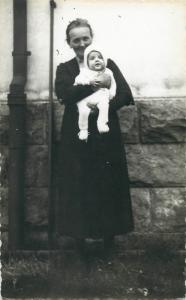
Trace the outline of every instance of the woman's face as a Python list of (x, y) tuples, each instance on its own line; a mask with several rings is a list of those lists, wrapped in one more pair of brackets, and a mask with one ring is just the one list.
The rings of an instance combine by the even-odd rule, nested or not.
[(89, 46), (92, 42), (92, 37), (90, 33), (90, 31), (88, 27), (77, 27), (72, 29), (71, 29), (69, 33), (70, 40), (69, 44), (70, 46), (74, 51), (77, 57), (81, 60), (83, 60), (84, 56), (84, 52), (87, 46)]

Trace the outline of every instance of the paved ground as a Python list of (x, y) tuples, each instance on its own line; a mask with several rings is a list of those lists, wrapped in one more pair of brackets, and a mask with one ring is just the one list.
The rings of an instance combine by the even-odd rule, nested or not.
[(48, 259), (39, 259), (33, 256), (26, 259), (9, 258), (8, 261), (3, 262), (2, 275), (3, 275), (2, 290), (3, 299), (62, 299), (83, 300), (87, 299), (96, 300), (105, 299), (109, 300), (113, 299), (134, 300), (139, 300), (143, 299), (152, 300), (171, 300), (175, 299), (183, 300), (185, 292), (184, 281), (184, 256), (177, 255), (166, 250), (164, 253), (157, 253), (148, 252), (142, 255), (131, 255), (124, 253), (114, 253), (106, 258), (90, 252), (86, 257), (81, 257), (72, 252), (60, 253), (55, 253)]
[[(90, 300), (88, 299), (93, 300), (130, 300), (135, 298), (133, 298), (103, 298), (99, 298), (95, 297), (97, 298), (57, 298), (57, 300)], [(28, 300), (51, 300), (54, 298), (16, 298), (16, 300), (23, 300), (21, 299)], [(183, 298), (161, 298), (161, 300), (184, 300), (186, 299), (185, 297)], [(145, 298), (147, 300), (160, 300), (160, 298)], [(5, 300), (12, 300), (12, 298), (2, 298)], [(144, 298), (136, 298), (138, 300), (144, 300)]]

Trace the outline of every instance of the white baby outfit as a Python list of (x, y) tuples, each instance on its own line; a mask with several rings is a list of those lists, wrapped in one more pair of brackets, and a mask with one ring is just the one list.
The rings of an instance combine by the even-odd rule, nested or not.
[(109, 128), (107, 124), (108, 122), (109, 101), (115, 96), (116, 92), (116, 85), (114, 77), (112, 72), (110, 69), (106, 68), (102, 71), (94, 71), (89, 69), (87, 62), (87, 57), (90, 52), (95, 51), (100, 52), (104, 60), (106, 66), (107, 64), (107, 60), (103, 52), (99, 50), (100, 48), (94, 45), (90, 45), (85, 49), (84, 58), (84, 67), (80, 69), (80, 74), (76, 77), (74, 85), (78, 85), (82, 84), (83, 85), (90, 84), (90, 81), (95, 78), (102, 73), (110, 75), (111, 81), (111, 85), (109, 89), (105, 88), (100, 88), (95, 92), (91, 95), (83, 99), (77, 103), (79, 114), (79, 119), (78, 123), (80, 131), (79, 134), (79, 138), (82, 140), (87, 140), (88, 136), (88, 120), (91, 109), (87, 105), (87, 103), (91, 104), (96, 105), (99, 111), (97, 122), (98, 131), (101, 133), (108, 132)]

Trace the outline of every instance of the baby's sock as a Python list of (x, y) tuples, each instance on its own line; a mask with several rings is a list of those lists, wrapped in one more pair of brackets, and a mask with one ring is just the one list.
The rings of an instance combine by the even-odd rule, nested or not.
[(81, 130), (80, 131), (78, 134), (80, 140), (87, 140), (88, 136), (88, 130), (87, 129), (83, 130), (85, 129)]
[(109, 128), (107, 124), (102, 123), (98, 123), (97, 125), (98, 127), (98, 131), (101, 133), (105, 133), (109, 131)]

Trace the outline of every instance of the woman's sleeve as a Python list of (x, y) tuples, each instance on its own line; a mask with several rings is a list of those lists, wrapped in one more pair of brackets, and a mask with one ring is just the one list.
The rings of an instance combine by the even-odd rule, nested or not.
[(119, 69), (115, 63), (110, 59), (109, 58), (108, 67), (113, 73), (116, 83), (117, 88), (116, 91), (116, 95), (110, 102), (109, 107), (110, 111), (117, 110), (126, 105), (134, 105), (134, 101), (132, 93), (130, 88), (124, 77)]
[(92, 94), (94, 92), (93, 91), (90, 85), (73, 85), (74, 83), (74, 79), (76, 79), (72, 77), (71, 73), (69, 73), (65, 65), (65, 63), (63, 63), (58, 66), (56, 71), (55, 86), (55, 91), (58, 99), (61, 99), (64, 104), (66, 105), (73, 104)]

